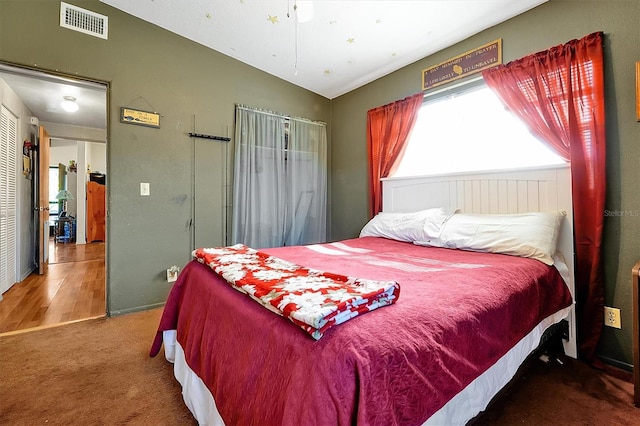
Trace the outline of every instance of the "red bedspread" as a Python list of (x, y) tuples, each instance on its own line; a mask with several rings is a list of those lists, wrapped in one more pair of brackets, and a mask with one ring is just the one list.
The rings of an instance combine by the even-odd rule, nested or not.
[(535, 260), (502, 255), (423, 247), (380, 238), (366, 237), (323, 246), (290, 247), (262, 250), (270, 254), (307, 267), (375, 280), (394, 280), (401, 284), (403, 295), (396, 304), (369, 313), (331, 329), (318, 341), (312, 340), (285, 318), (275, 315), (233, 289), (207, 267), (195, 261), (188, 264), (181, 273), (168, 298), (151, 354), (155, 356), (161, 347), (161, 331), (175, 329), (189, 366), (207, 385), (226, 424), (294, 425), (375, 424), (420, 424), (503, 355), (544, 318), (572, 303), (570, 293), (555, 269)]

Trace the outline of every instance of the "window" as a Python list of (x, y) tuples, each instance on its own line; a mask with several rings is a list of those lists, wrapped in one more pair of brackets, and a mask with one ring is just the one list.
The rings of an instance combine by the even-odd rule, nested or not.
[(566, 162), (528, 132), (524, 124), (506, 110), (502, 103), (493, 92), (480, 81), (458, 89), (454, 93), (450, 90), (426, 99), (420, 110), (417, 121), (400, 164), (393, 176), (412, 176), (484, 170), (510, 169), (545, 165), (562, 164)]
[(59, 212), (60, 202), (55, 198), (59, 191), (59, 170), (57, 166), (49, 168), (49, 215), (57, 215)]

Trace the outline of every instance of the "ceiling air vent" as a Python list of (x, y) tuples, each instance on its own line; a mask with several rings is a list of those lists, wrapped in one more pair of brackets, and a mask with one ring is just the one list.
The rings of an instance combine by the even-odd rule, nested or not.
[(108, 17), (76, 6), (61, 2), (60, 15), (60, 26), (66, 28), (104, 39), (107, 39), (108, 33)]

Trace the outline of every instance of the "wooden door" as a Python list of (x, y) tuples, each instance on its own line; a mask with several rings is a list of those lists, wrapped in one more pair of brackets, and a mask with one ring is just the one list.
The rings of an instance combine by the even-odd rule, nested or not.
[(87, 242), (100, 241), (105, 241), (106, 204), (105, 190), (105, 186), (93, 181), (87, 182), (87, 205), (86, 209), (87, 213)]
[(48, 268), (48, 251), (49, 229), (48, 223), (49, 221), (49, 172), (50, 150), (50, 138), (48, 133), (44, 127), (40, 126), (39, 132), (38, 157), (39, 161), (38, 186), (38, 198), (39, 202), (37, 207), (39, 228), (38, 233), (39, 237), (38, 242), (39, 252), (38, 257), (39, 261), (38, 274), (45, 274)]

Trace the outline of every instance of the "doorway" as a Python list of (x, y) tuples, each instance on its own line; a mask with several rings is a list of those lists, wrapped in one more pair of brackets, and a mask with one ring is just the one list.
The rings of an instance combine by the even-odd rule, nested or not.
[[(86, 202), (87, 184), (99, 175), (102, 184), (107, 185), (107, 108), (108, 84), (26, 68), (0, 62), (0, 104), (7, 105), (18, 114), (19, 146), (25, 145), (24, 158), (34, 160), (30, 172), (23, 171), (23, 164), (17, 161), (20, 172), (16, 173), (18, 214), (16, 260), (17, 282), (0, 296), (0, 333), (20, 329), (45, 326), (106, 315), (106, 280), (105, 270), (106, 236), (87, 238), (87, 207)], [(37, 199), (39, 177), (37, 169), (38, 130), (44, 126), (50, 135), (51, 156), (46, 168), (61, 166), (64, 174), (54, 195), (49, 191), (48, 204)], [(45, 238), (38, 237), (38, 222), (36, 209), (47, 208), (52, 214), (46, 225)], [(52, 265), (45, 274), (37, 275), (42, 263), (37, 254), (44, 252), (45, 262)], [(64, 101), (73, 101), (78, 109), (73, 112), (64, 111), (61, 106)], [(53, 224), (62, 224), (63, 235)], [(68, 195), (62, 200), (63, 189)], [(27, 145), (35, 151), (29, 153)], [(64, 204), (64, 215), (61, 208)]]

